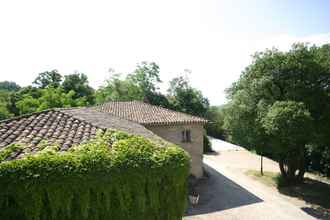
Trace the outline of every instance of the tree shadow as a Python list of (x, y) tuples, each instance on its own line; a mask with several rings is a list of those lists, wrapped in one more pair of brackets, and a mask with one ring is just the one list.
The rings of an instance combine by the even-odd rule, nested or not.
[(194, 206), (189, 205), (186, 212), (186, 216), (190, 216), (209, 213), (215, 212), (238, 207), (252, 204), (262, 202), (264, 201), (262, 200), (242, 187), (226, 177), (214, 169), (204, 163), (204, 166), (207, 176), (201, 179), (195, 184), (194, 189), (200, 196), (198, 204)]
[(306, 203), (311, 204), (311, 207), (303, 207), (302, 210), (308, 214), (319, 219), (330, 219), (330, 184), (308, 178), (306, 178), (303, 183), (296, 186), (286, 187), (280, 187), (279, 190), (281, 193), (291, 197), (295, 197), (304, 200)]
[(206, 155), (214, 155), (215, 156), (221, 154), (219, 152), (213, 150), (211, 151), (203, 153)]

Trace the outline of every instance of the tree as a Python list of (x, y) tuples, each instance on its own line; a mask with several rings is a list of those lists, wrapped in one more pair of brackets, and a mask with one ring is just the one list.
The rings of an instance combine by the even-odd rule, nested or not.
[(53, 87), (57, 88), (56, 87), (60, 86), (62, 79), (62, 75), (56, 70), (51, 70), (53, 71), (48, 71), (40, 73), (39, 73), (38, 77), (34, 80), (33, 84), (39, 88)]
[(110, 79), (106, 81), (105, 85), (101, 86), (97, 91), (96, 93), (96, 97), (97, 103), (100, 103), (108, 101), (122, 101), (139, 100), (143, 100), (144, 98), (144, 93), (142, 89), (131, 81), (127, 79), (121, 79), (121, 75), (119, 74), (114, 74)]
[[(313, 151), (317, 149), (325, 149), (324, 152), (329, 152), (330, 143), (329, 138), (326, 138), (330, 132), (330, 116), (328, 112), (330, 111), (330, 45), (327, 44), (320, 47), (303, 44), (294, 44), (289, 52), (282, 52), (276, 49), (268, 50), (255, 54), (252, 64), (247, 67), (243, 72), (239, 80), (232, 85), (227, 91), (229, 101), (224, 110), (224, 126), (228, 134), (231, 141), (246, 147), (256, 149), (271, 156), (275, 157), (274, 152), (269, 150), (268, 144), (270, 140), (263, 124), (263, 120), (268, 114), (275, 102), (290, 101), (304, 104), (312, 119), (312, 125), (313, 129), (308, 130), (311, 134), (309, 141), (314, 148)], [(330, 155), (321, 155), (325, 158)], [(326, 164), (330, 165), (329, 160)]]
[(175, 78), (170, 81), (170, 86), (168, 90), (170, 103), (171, 103), (175, 110), (180, 111), (199, 116), (205, 116), (206, 113), (209, 106), (209, 100), (202, 95), (202, 92), (192, 87), (190, 84), (188, 77), (184, 76), (180, 76)]
[(305, 153), (307, 144), (311, 141), (312, 119), (310, 114), (303, 102), (285, 101), (276, 101), (269, 109), (266, 115), (262, 120), (262, 125), (269, 137), (270, 142), (269, 143), (270, 146), (279, 158), (279, 164), (282, 176), (286, 181), (288, 183), (294, 184), (302, 181), (305, 171)]
[(166, 96), (159, 92), (149, 92), (151, 93), (147, 93), (144, 99), (145, 102), (155, 105), (161, 106), (165, 108), (173, 109), (174, 108)]
[(17, 83), (8, 81), (4, 81), (0, 82), (0, 90), (3, 91), (12, 92), (17, 91), (21, 88), (20, 87)]
[(152, 62), (148, 62), (144, 61), (137, 65), (137, 66), (133, 74), (128, 75), (127, 79), (132, 81), (133, 83), (134, 84), (142, 89), (144, 94), (153, 93), (154, 93), (159, 89), (157, 84), (163, 82), (160, 80), (159, 71), (159, 67), (156, 63)]
[(5, 91), (1, 91), (0, 89), (0, 120), (1, 120), (11, 117), (13, 114), (9, 111), (8, 106), (8, 101), (10, 93), (9, 93)]
[(167, 103), (163, 96), (158, 92), (158, 85), (161, 81), (159, 75), (159, 67), (156, 63), (152, 62), (143, 62), (138, 64), (136, 68), (133, 73), (129, 74), (123, 79), (121, 74), (116, 74), (112, 69), (110, 72), (112, 75), (110, 79), (106, 81), (105, 85), (101, 86), (96, 95), (97, 102), (111, 101), (119, 100), (123, 101), (138, 100), (149, 102), (152, 104), (161, 105), (167, 105)]
[(37, 111), (37, 110), (40, 105), (40, 103), (38, 99), (34, 98), (33, 97), (29, 95), (25, 95), (23, 98), (16, 102), (16, 106), (18, 110), (20, 115), (30, 113)]
[(81, 73), (73, 73), (75, 74), (66, 75), (64, 76), (64, 80), (62, 84), (62, 86), (64, 90), (64, 92), (69, 93), (70, 91), (74, 91), (74, 98), (78, 99), (79, 98), (85, 97), (89, 105), (90, 104), (94, 104), (95, 101), (94, 96), (94, 88), (90, 87), (88, 82), (88, 78), (85, 74)]
[(224, 122), (223, 107), (215, 106), (210, 106), (207, 111), (205, 117), (209, 120), (209, 124), (208, 122), (205, 127), (208, 135), (209, 135), (216, 138), (225, 139), (225, 132), (223, 126), (224, 126)]

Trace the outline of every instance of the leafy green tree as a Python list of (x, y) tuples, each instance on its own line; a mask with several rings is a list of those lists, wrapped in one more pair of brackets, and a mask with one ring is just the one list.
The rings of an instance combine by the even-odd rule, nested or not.
[(94, 104), (95, 100), (94, 99), (94, 90), (89, 84), (87, 75), (86, 75), (82, 73), (73, 73), (75, 74), (66, 75), (64, 76), (64, 80), (62, 84), (63, 90), (67, 93), (71, 91), (74, 91), (74, 97), (72, 98), (81, 98), (85, 97), (89, 105), (90, 104)]
[(36, 79), (34, 80), (33, 85), (37, 86), (38, 88), (55, 87), (55, 88), (61, 85), (62, 77), (62, 76), (57, 70), (53, 70), (51, 71), (47, 71), (40, 73)]
[(174, 109), (174, 108), (166, 96), (159, 92), (151, 92), (153, 93), (149, 93), (144, 97), (144, 101), (151, 104), (161, 106), (165, 108), (167, 108)]
[(11, 117), (13, 114), (9, 111), (8, 106), (8, 100), (10, 93), (9, 93), (5, 91), (1, 91), (0, 89), (0, 120), (1, 120)]
[(8, 110), (6, 104), (2, 102), (0, 102), (0, 120), (6, 119), (12, 116), (12, 115)]
[[(263, 125), (263, 118), (265, 118), (276, 101), (292, 101), (304, 104), (310, 114), (312, 119), (313, 129), (307, 131), (311, 133), (309, 141), (314, 148), (313, 151), (317, 149), (325, 149), (324, 152), (329, 152), (330, 142), (327, 137), (330, 132), (330, 91), (330, 45), (327, 44), (320, 47), (303, 44), (294, 44), (289, 52), (284, 52), (274, 49), (254, 54), (254, 61), (243, 72), (239, 80), (232, 85), (232, 87), (227, 90), (229, 102), (224, 109), (225, 118), (224, 121), (224, 126), (229, 135), (229, 137), (233, 142), (249, 148), (254, 148), (262, 151), (266, 153), (268, 149), (268, 136)], [(322, 167), (319, 171), (325, 172)], [(328, 155), (322, 155), (325, 159)], [(275, 152), (268, 152), (270, 155)], [(329, 160), (326, 164), (330, 164)]]
[(34, 97), (29, 94), (25, 94), (16, 102), (16, 106), (20, 114), (33, 113), (31, 112), (39, 111), (52, 108), (71, 107), (84, 106), (88, 104), (88, 101), (86, 97), (75, 98), (75, 92), (72, 90), (67, 93), (62, 87), (52, 88), (54, 87), (50, 87), (43, 89), (39, 89), (40, 97)]
[[(21, 114), (20, 109), (22, 110), (23, 106), (22, 107), (22, 101), (19, 108), (17, 104), (17, 103), (23, 99), (27, 97), (32, 97), (30, 98), (36, 99), (40, 97), (41, 95), (41, 89), (35, 87), (29, 86), (25, 87), (23, 87), (19, 90), (15, 92), (10, 93), (8, 99), (8, 105), (7, 103), (8, 109), (9, 111), (16, 116), (20, 115)], [(27, 113), (28, 113), (35, 109), (34, 107), (28, 107), (22, 112)], [(31, 102), (26, 102), (29, 103)], [(29, 109), (31, 110), (26, 110)]]
[(183, 76), (182, 76), (174, 78), (170, 82), (170, 86), (168, 90), (170, 103), (171, 103), (174, 109), (180, 111), (199, 116), (205, 116), (206, 113), (209, 106), (209, 102), (208, 99), (203, 96), (201, 91), (200, 91), (196, 89), (191, 86), (188, 78)]
[(28, 95), (24, 95), (21, 99), (16, 102), (16, 106), (18, 110), (20, 115), (23, 114), (31, 113), (37, 111), (37, 110), (40, 105), (40, 103), (38, 99), (31, 97), (33, 96)]
[(4, 81), (0, 82), (0, 90), (3, 91), (12, 92), (17, 91), (21, 88), (20, 87), (17, 83), (8, 81)]
[(159, 88), (158, 89), (158, 84), (162, 82), (160, 79), (159, 72), (159, 67), (156, 63), (152, 62), (146, 62), (144, 61), (137, 65), (137, 67), (133, 74), (129, 74), (127, 78), (127, 79), (132, 81), (133, 83), (134, 84), (142, 89), (144, 94), (152, 93), (156, 92)]
[(97, 90), (96, 95), (96, 100), (99, 104), (100, 103), (108, 101), (122, 101), (139, 100), (143, 100), (144, 98), (144, 93), (142, 89), (137, 85), (130, 80), (126, 79), (121, 79), (121, 75), (119, 74), (114, 74), (110, 79), (106, 81), (105, 85), (102, 86)]
[(263, 128), (265, 129), (267, 135), (269, 135), (269, 145), (278, 156), (281, 173), (287, 183), (295, 183), (302, 182), (305, 171), (305, 158), (306, 146), (311, 140), (312, 118), (304, 103), (291, 101), (276, 101), (269, 109), (266, 115), (261, 119)]
[(224, 122), (223, 107), (215, 106), (210, 106), (207, 111), (205, 116), (209, 121), (205, 127), (208, 135), (209, 135), (216, 138), (225, 139), (225, 132), (223, 126), (224, 126)]
[(166, 97), (158, 92), (158, 85), (161, 81), (159, 75), (159, 67), (156, 63), (152, 62), (143, 62), (138, 64), (134, 72), (127, 75), (123, 80), (121, 74), (117, 74), (111, 71), (112, 77), (106, 81), (105, 85), (101, 86), (99, 90), (96, 93), (96, 99), (98, 103), (106, 101), (111, 101), (119, 100), (123, 101), (138, 100), (149, 102), (152, 104), (167, 106), (168, 104)]

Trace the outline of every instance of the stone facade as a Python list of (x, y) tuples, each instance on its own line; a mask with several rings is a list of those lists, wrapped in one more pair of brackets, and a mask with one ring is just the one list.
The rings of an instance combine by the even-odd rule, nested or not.
[[(202, 165), (203, 153), (203, 134), (204, 130), (202, 124), (183, 124), (181, 125), (170, 125), (146, 126), (146, 128), (150, 130), (157, 135), (168, 141), (178, 145), (187, 151), (190, 155), (192, 160), (191, 163), (191, 174), (198, 178), (202, 177), (203, 173)], [(191, 142), (183, 142), (182, 131), (190, 130)]]

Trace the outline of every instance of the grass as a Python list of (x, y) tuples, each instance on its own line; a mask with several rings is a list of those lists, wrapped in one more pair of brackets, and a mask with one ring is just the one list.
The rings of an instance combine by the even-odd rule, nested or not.
[(278, 173), (265, 171), (263, 177), (260, 173), (260, 171), (252, 170), (246, 171), (246, 175), (250, 176), (254, 179), (263, 183), (268, 186), (277, 187), (279, 192), (284, 195), (297, 198), (303, 200), (311, 206), (302, 208), (302, 210), (313, 216), (317, 218), (326, 219), (330, 219), (330, 185), (329, 183), (317, 180), (318, 179), (305, 178), (303, 183), (295, 186), (286, 187), (281, 185), (283, 183), (282, 179)]
[(252, 178), (261, 182), (268, 186), (277, 187), (277, 181), (279, 174), (274, 172), (264, 171), (264, 175), (261, 175), (260, 171), (254, 170), (249, 170), (245, 172), (245, 174), (252, 177)]

